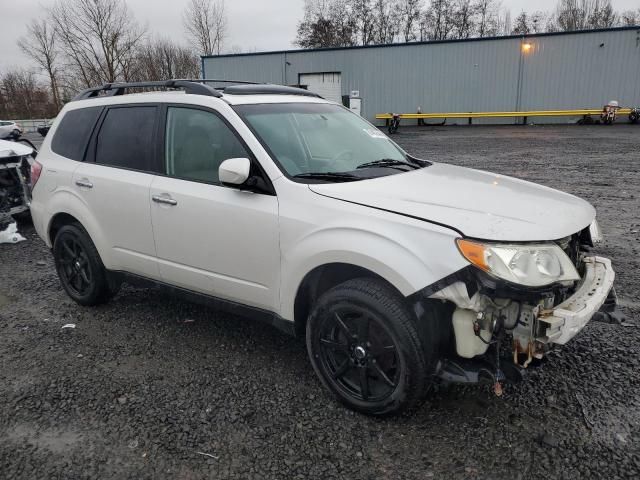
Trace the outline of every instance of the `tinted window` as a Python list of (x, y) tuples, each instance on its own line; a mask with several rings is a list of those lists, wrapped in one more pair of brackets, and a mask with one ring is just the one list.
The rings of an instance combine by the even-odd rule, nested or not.
[(73, 160), (82, 161), (86, 150), (86, 146), (94, 126), (103, 107), (91, 107), (69, 111), (65, 114), (57, 128), (52, 141), (51, 147), (54, 152), (60, 155)]
[(206, 111), (186, 108), (170, 107), (167, 113), (165, 161), (167, 174), (174, 177), (212, 183), (219, 183), (218, 168), (223, 161), (230, 158), (250, 157), (244, 147), (228, 126), (217, 115)]
[(146, 171), (153, 171), (154, 143), (154, 130), (157, 108), (153, 106), (138, 106), (134, 107), (121, 107), (108, 109), (97, 137), (95, 159), (96, 163), (117, 167)]

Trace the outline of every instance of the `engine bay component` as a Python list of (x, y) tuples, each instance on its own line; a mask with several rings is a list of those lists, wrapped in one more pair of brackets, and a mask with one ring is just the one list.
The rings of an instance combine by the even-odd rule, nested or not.
[(36, 153), (35, 149), (25, 145), (22, 143), (0, 140), (0, 222), (9, 223), (8, 217), (28, 211), (30, 206), (30, 187), (29, 189), (31, 164)]

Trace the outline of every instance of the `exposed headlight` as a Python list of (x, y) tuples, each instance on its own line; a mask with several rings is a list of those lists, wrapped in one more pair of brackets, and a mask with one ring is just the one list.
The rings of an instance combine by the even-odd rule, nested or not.
[(461, 239), (455, 240), (462, 255), (471, 263), (477, 267), (501, 279), (521, 285), (533, 287), (542, 287), (556, 282), (580, 280), (579, 275), (574, 265), (562, 249), (557, 244), (529, 244), (525, 245), (511, 244), (483, 243)]

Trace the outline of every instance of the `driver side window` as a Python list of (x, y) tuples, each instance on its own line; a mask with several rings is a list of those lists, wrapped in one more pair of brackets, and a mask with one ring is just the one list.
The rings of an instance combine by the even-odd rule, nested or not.
[(224, 160), (241, 157), (248, 158), (249, 154), (234, 133), (221, 118), (211, 112), (191, 108), (175, 107), (169, 107), (167, 113), (165, 144), (165, 173), (169, 176), (182, 179), (219, 184), (218, 170), (220, 165)]

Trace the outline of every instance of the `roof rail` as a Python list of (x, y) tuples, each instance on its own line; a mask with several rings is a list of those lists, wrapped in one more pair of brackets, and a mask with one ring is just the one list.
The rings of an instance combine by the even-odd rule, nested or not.
[(166, 88), (183, 89), (186, 93), (218, 97), (222, 97), (221, 93), (213, 88), (193, 80), (168, 80), (166, 81), (132, 82), (126, 83), (108, 83), (99, 87), (90, 88), (83, 91), (74, 97), (73, 101), (97, 97), (101, 92), (105, 92), (105, 96), (114, 96), (123, 95), (126, 89), (135, 88)]
[(318, 98), (322, 98), (320, 95), (301, 88), (270, 84), (242, 84), (238, 85), (232, 85), (227, 87), (222, 91), (226, 94), (237, 95), (257, 95), (261, 94), (270, 95), (296, 95), (313, 97)]
[[(296, 95), (323, 98), (319, 95), (301, 88), (270, 84), (262, 84), (254, 82), (216, 79), (173, 79), (175, 80), (120, 83), (108, 83), (101, 86), (87, 89), (78, 94), (72, 101), (81, 100), (98, 97), (103, 92), (105, 96), (116, 96), (123, 95), (127, 89), (138, 88), (163, 88), (182, 89), (188, 94), (204, 95), (219, 98), (224, 94), (241, 95), (257, 95), (261, 94), (272, 95)], [(215, 88), (205, 83), (228, 83), (233, 85)]]
[(188, 80), (190, 81), (204, 83), (226, 83), (244, 85), (256, 85), (260, 84), (260, 82), (256, 82), (240, 80), (236, 80), (214, 79), (195, 79), (193, 80)]

